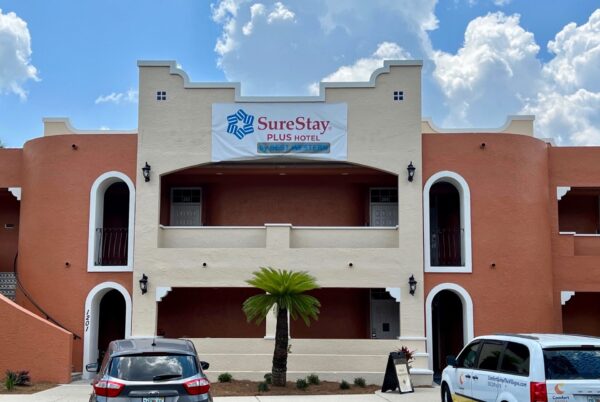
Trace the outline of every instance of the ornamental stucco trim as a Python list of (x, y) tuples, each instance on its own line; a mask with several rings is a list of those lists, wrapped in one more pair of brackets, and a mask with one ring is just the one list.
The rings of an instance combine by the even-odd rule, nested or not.
[(313, 96), (241, 96), (241, 84), (238, 82), (215, 83), (209, 82), (191, 82), (186, 72), (180, 68), (175, 61), (140, 60), (137, 67), (168, 67), (170, 75), (178, 75), (183, 79), (183, 88), (218, 89), (233, 89), (235, 92), (235, 102), (326, 102), (325, 95), (327, 88), (374, 88), (379, 75), (389, 73), (391, 67), (397, 66), (416, 67), (422, 67), (423, 63), (422, 60), (388, 60), (384, 61), (384, 66), (374, 71), (368, 82), (320, 82), (319, 87), (319, 95)]

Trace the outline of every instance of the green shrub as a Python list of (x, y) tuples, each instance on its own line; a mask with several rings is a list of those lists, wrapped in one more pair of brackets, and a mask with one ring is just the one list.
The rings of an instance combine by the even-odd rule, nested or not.
[(272, 385), (272, 373), (267, 373), (264, 375), (265, 383), (270, 385), (271, 383)]
[(221, 374), (218, 377), (218, 382), (223, 383), (231, 382), (233, 378), (231, 374), (226, 372)]
[(358, 377), (354, 379), (354, 385), (359, 386), (357, 387), (362, 387), (362, 388), (366, 387), (366, 381), (365, 379), (361, 377)]
[(30, 385), (30, 378), (29, 371), (23, 370), (16, 372), (16, 378), (15, 385), (20, 386), (26, 386)]
[(298, 379), (296, 382), (296, 388), (302, 390), (307, 389), (309, 385), (307, 381), (304, 379)]
[(318, 376), (318, 375), (314, 374), (314, 373), (307, 376), (307, 382), (312, 385), (318, 385), (320, 384), (320, 380)]
[(350, 385), (347, 381), (343, 380), (342, 380), (340, 384), (340, 389), (345, 390), (350, 389)]
[(17, 380), (17, 373), (9, 370), (6, 370), (6, 375), (4, 380), (4, 384), (7, 390), (11, 391), (15, 387)]
[(269, 387), (267, 383), (265, 382), (260, 382), (258, 385), (258, 391), (261, 392), (265, 392), (269, 391)]

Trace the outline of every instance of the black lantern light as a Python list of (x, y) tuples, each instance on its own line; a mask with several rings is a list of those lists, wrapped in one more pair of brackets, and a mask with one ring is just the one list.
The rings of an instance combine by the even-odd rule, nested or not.
[(410, 294), (414, 296), (416, 289), (417, 285), (417, 281), (415, 280), (414, 275), (411, 275), (408, 282), (409, 286), (409, 290)]
[(144, 273), (139, 281), (139, 284), (142, 295), (143, 294), (147, 293), (148, 289), (148, 278)]
[(412, 160), (407, 167), (408, 175), (408, 181), (411, 182), (413, 181), (415, 172), (416, 170), (415, 166), (412, 164)]
[(149, 182), (150, 180), (150, 176), (151, 166), (146, 162), (144, 167), (142, 167), (143, 177), (144, 175), (145, 182)]

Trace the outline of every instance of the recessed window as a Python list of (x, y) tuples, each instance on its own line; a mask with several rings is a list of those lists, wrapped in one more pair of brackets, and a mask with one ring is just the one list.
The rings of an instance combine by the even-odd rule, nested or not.
[(5, 229), (13, 229), (15, 228), (15, 224), (10, 223), (6, 223), (4, 226)]
[(166, 91), (157, 91), (156, 96), (157, 101), (165, 101), (166, 99)]
[(394, 101), (403, 101), (404, 99), (404, 95), (403, 91), (394, 91), (393, 96)]

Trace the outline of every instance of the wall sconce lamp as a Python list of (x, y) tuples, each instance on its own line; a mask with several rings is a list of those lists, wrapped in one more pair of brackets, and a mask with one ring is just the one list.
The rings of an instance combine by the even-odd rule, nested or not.
[(411, 275), (408, 282), (409, 286), (409, 293), (414, 296), (416, 289), (417, 285), (417, 281), (415, 280), (414, 275)]
[(143, 177), (144, 175), (145, 182), (149, 182), (150, 180), (150, 176), (151, 166), (146, 162), (144, 167), (142, 167)]
[(144, 273), (139, 281), (139, 284), (142, 295), (148, 292), (148, 278)]
[(408, 175), (408, 181), (411, 182), (413, 181), (416, 169), (412, 163), (412, 160), (407, 167)]

